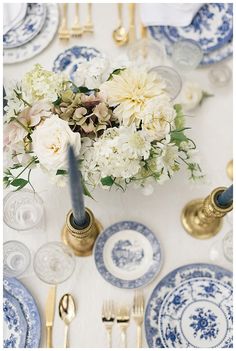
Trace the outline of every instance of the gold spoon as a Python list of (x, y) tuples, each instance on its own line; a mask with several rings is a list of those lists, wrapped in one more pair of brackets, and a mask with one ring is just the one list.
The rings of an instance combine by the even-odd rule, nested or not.
[(228, 178), (231, 180), (233, 180), (233, 160), (230, 160), (227, 165), (226, 171), (227, 173)]
[(118, 14), (119, 24), (117, 28), (113, 31), (113, 38), (117, 45), (121, 46), (127, 43), (128, 41), (128, 33), (126, 30), (123, 26), (122, 15), (122, 8), (123, 4), (121, 3), (119, 3), (117, 4), (118, 8)]
[(68, 338), (68, 334), (69, 324), (71, 323), (75, 316), (75, 311), (76, 311), (74, 299), (73, 299), (72, 295), (68, 294), (64, 294), (61, 298), (59, 304), (59, 315), (62, 320), (65, 324), (64, 344), (64, 348), (68, 348), (69, 347)]

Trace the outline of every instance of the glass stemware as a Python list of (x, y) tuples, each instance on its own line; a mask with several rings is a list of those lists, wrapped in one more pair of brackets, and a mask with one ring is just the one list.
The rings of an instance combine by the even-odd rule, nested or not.
[(43, 206), (43, 202), (39, 196), (34, 192), (27, 189), (23, 189), (18, 191), (8, 193), (5, 197), (3, 203), (3, 219), (5, 223), (11, 228), (17, 230), (22, 231), (31, 229), (37, 226), (41, 221), (43, 217), (44, 211)]
[(167, 66), (156, 66), (158, 67), (154, 67), (149, 71), (155, 71), (166, 83), (166, 92), (168, 93), (172, 100), (174, 100), (179, 94), (182, 88), (182, 80), (179, 74), (176, 70), (171, 67)]
[(75, 268), (75, 258), (73, 252), (69, 247), (64, 244), (60, 242), (50, 242), (41, 246), (35, 255), (33, 264), (35, 272), (39, 279), (46, 283), (56, 285), (65, 281), (71, 276)]
[(23, 274), (29, 266), (31, 261), (31, 257), (29, 249), (22, 243), (18, 241), (8, 241), (4, 243), (3, 248), (3, 272), (5, 276), (10, 277), (17, 277)]
[(184, 39), (177, 42), (173, 45), (172, 59), (174, 64), (177, 68), (178, 69), (182, 71), (189, 71), (193, 70), (198, 67), (203, 57), (203, 52), (201, 48), (197, 42), (193, 40), (188, 39)]

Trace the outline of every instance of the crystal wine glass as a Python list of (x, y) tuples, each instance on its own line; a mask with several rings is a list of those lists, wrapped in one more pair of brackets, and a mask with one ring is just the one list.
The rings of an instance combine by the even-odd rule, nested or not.
[(73, 252), (69, 247), (64, 244), (60, 242), (50, 242), (41, 246), (35, 255), (33, 264), (35, 272), (39, 279), (46, 283), (56, 285), (65, 281), (71, 276), (75, 268), (75, 258)]
[(184, 39), (177, 42), (173, 45), (172, 59), (174, 64), (177, 68), (178, 69), (182, 71), (190, 71), (196, 69), (200, 63), (203, 57), (203, 52), (201, 48), (197, 42), (193, 40), (189, 39)]
[(28, 230), (36, 227), (41, 221), (43, 217), (44, 212), (42, 199), (34, 192), (30, 190), (26, 189), (22, 189), (22, 190), (11, 192), (6, 195), (3, 202), (3, 220), (10, 228), (21, 231)]
[(12, 240), (14, 241), (8, 241), (4, 243), (3, 248), (3, 271), (5, 276), (10, 277), (17, 277), (21, 275), (26, 271), (29, 266), (31, 261), (31, 257), (29, 249), (22, 243), (18, 241)]

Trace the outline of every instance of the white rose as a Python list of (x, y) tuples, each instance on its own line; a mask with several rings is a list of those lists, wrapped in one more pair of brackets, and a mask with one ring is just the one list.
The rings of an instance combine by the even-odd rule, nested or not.
[(69, 143), (74, 146), (75, 155), (78, 156), (80, 151), (81, 146), (80, 133), (73, 133), (68, 125), (68, 123), (57, 116), (53, 114), (53, 116), (47, 119), (39, 125), (37, 126), (32, 135), (33, 145), (33, 149), (39, 160), (41, 166), (46, 170), (52, 175), (55, 175), (58, 169), (67, 169), (67, 148)]
[(193, 109), (197, 107), (201, 101), (203, 97), (203, 92), (201, 88), (197, 83), (193, 82), (185, 82), (182, 89), (180, 97), (180, 102), (185, 110), (188, 111)]

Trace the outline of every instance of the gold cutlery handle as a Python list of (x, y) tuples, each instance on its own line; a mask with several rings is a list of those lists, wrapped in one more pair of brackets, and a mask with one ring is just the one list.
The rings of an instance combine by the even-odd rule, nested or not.
[(46, 326), (46, 346), (47, 348), (51, 348), (53, 347), (52, 344), (52, 326)]
[(65, 325), (64, 334), (64, 348), (69, 348), (68, 337), (68, 325)]
[(63, 3), (62, 6), (62, 22), (61, 27), (66, 28), (67, 26), (67, 3)]
[(135, 26), (135, 3), (130, 3), (129, 6), (129, 18), (130, 22), (129, 29), (129, 42), (133, 43), (136, 39)]
[(88, 23), (92, 23), (92, 3), (88, 3)]
[(126, 331), (124, 328), (121, 332), (121, 336), (122, 346), (123, 348), (127, 348), (127, 338)]
[(122, 13), (123, 5), (122, 3), (118, 3), (117, 5), (118, 9), (118, 17), (119, 25), (121, 28), (123, 21), (123, 15)]
[(75, 6), (75, 23), (79, 23), (79, 3), (76, 3)]
[(141, 325), (137, 325), (137, 348), (142, 348), (142, 327)]
[(107, 340), (108, 348), (112, 348), (112, 329), (110, 328), (108, 329), (107, 330)]

